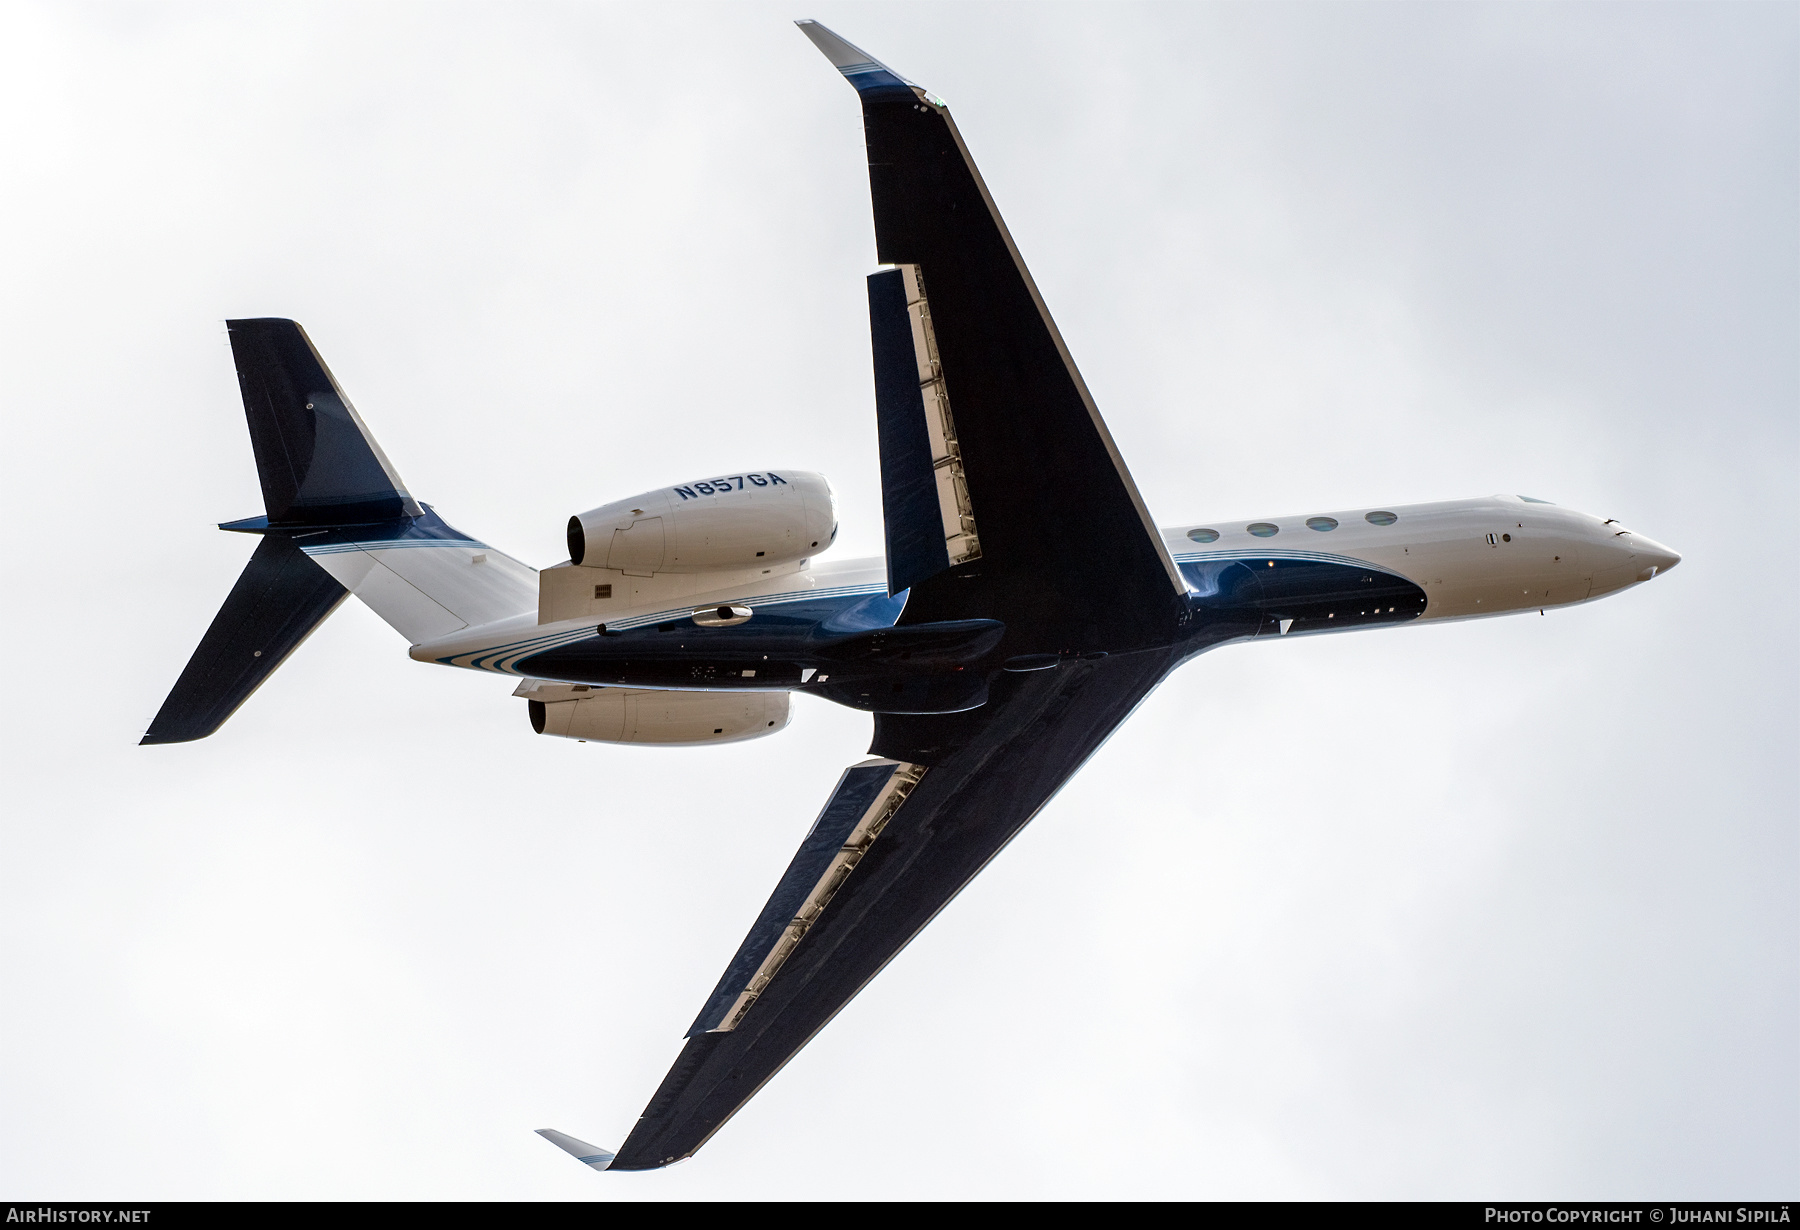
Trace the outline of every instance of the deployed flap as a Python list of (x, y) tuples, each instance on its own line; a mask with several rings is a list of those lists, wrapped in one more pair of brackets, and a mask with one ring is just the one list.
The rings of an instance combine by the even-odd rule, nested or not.
[(368, 523), (419, 515), (421, 511), (299, 324), (279, 317), (227, 321), (269, 523), (278, 526), (337, 525)]
[(768, 985), (925, 772), (921, 767), (878, 758), (848, 768), (687, 1036), (732, 1030)]
[[(1078, 649), (1117, 650), (1154, 643), (1184, 585), (1100, 416), (943, 103), (814, 23), (801, 27), (858, 89), (863, 108), (879, 261), (916, 275), (946, 405), (953, 408), (957, 463), (979, 539), (979, 555), (915, 583), (903, 622), (983, 617), (1002, 619), (1014, 631), (1019, 650)], [(871, 281), (871, 305), (883, 426), (883, 477), (901, 479), (887, 510), (900, 510), (901, 579), (929, 566), (920, 535), (922, 500), (917, 465), (889, 468), (888, 414), (900, 334), (879, 299), (891, 292)]]
[(145, 744), (177, 743), (204, 738), (217, 730), (348, 594), (344, 587), (314, 564), (284, 536), (264, 537), (141, 742)]
[(1169, 669), (1171, 655), (1165, 650), (1068, 663), (1057, 669), (1000, 675), (987, 706), (967, 713), (907, 718), (892, 732), (887, 715), (877, 717), (877, 755), (890, 743), (918, 750), (919, 759), (884, 758), (848, 770), (694, 1027), (681, 1053), (608, 1168), (632, 1171), (661, 1167), (693, 1154), (956, 895), (1073, 774)]
[(981, 550), (974, 513), (969, 498), (949, 397), (937, 352), (932, 322), (918, 266), (908, 265), (869, 276), (868, 283), (890, 595), (898, 594), (956, 564), (981, 558)]

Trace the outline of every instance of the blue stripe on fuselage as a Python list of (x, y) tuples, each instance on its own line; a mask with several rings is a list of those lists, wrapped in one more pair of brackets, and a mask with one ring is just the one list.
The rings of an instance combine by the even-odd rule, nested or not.
[[(748, 597), (732, 601), (753, 607), (753, 619), (732, 629), (705, 629), (709, 643), (717, 646), (724, 631), (756, 635), (771, 633), (785, 644), (792, 640), (796, 629), (820, 628), (831, 633), (845, 633), (894, 626), (905, 604), (906, 592), (889, 598), (883, 583), (875, 582)], [(530, 674), (516, 668), (522, 658), (599, 638), (592, 623), (580, 627), (541, 634), (436, 659), (437, 663), (511, 674)], [(691, 602), (680, 607), (606, 622), (608, 649), (618, 644), (614, 636), (672, 623), (697, 635), (703, 630), (689, 621), (692, 611), (704, 605)]]
[[(747, 597), (736, 601), (754, 608), (752, 619), (730, 628), (702, 628), (690, 620), (695, 603), (607, 622), (605, 638), (591, 624), (534, 634), (437, 659), (440, 663), (501, 673), (599, 683), (608, 663), (691, 662), (696, 672), (691, 680), (668, 679), (653, 686), (783, 688), (820, 639), (896, 625), (907, 595), (889, 598), (879, 581)], [(1178, 565), (1188, 589), (1186, 620), (1169, 634), (1188, 654), (1231, 640), (1283, 634), (1309, 634), (1417, 619), (1426, 607), (1424, 591), (1406, 578), (1350, 557), (1315, 552), (1235, 551), (1178, 555)]]
[(1190, 653), (1230, 640), (1271, 635), (1318, 633), (1409, 621), (1424, 613), (1427, 599), (1421, 587), (1404, 577), (1353, 558), (1308, 552), (1234, 552), (1176, 557), (1188, 591)]

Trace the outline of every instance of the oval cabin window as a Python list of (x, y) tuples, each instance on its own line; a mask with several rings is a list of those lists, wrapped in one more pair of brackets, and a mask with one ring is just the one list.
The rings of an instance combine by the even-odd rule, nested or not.
[(1261, 538), (1272, 537), (1279, 533), (1279, 527), (1271, 523), (1264, 523), (1260, 522), (1250, 524), (1246, 528), (1251, 535)]
[(1307, 519), (1305, 523), (1308, 528), (1320, 532), (1326, 532), (1336, 529), (1339, 523), (1335, 518), (1321, 516)]
[(1188, 531), (1187, 536), (1191, 540), (1198, 543), (1211, 543), (1217, 541), (1220, 536), (1217, 530), (1206, 528), (1198, 528)]
[(1373, 511), (1365, 514), (1365, 520), (1371, 524), (1379, 526), (1388, 526), (1396, 523), (1398, 519), (1397, 515), (1390, 511)]

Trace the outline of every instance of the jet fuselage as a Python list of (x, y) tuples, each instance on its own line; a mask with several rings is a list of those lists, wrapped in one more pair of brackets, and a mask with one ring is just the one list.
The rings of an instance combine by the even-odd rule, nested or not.
[[(1161, 533), (1188, 590), (1172, 607), (1163, 644), (1128, 648), (1172, 650), (1171, 664), (1231, 641), (1336, 632), (1392, 624), (1481, 617), (1576, 604), (1650, 579), (1680, 561), (1677, 553), (1612, 521), (1519, 496), (1490, 498), (1169, 528)], [(541, 623), (523, 616), (414, 646), (415, 659), (579, 685), (686, 690), (800, 690), (862, 710), (903, 713), (953, 712), (982, 704), (993, 671), (1050, 669), (1070, 658), (1104, 655), (1105, 647), (1003, 644), (1005, 627), (992, 619), (902, 624), (907, 594), (887, 595), (885, 561), (878, 558), (798, 567), (781, 575), (744, 579), (727, 589), (620, 609), (601, 624), (584, 617)]]

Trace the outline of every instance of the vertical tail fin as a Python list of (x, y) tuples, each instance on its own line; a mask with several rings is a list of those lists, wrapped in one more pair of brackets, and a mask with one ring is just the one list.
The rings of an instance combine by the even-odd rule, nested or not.
[(273, 526), (335, 526), (371, 523), (421, 515), (421, 511), (299, 324), (279, 317), (227, 321), (269, 523)]
[(227, 324), (265, 503), (265, 515), (221, 527), (264, 535), (261, 542), (141, 742), (151, 744), (193, 741), (214, 733), (350, 592), (294, 544), (295, 531), (317, 535), (327, 528), (408, 521), (423, 514), (298, 323), (283, 318), (229, 320)]

